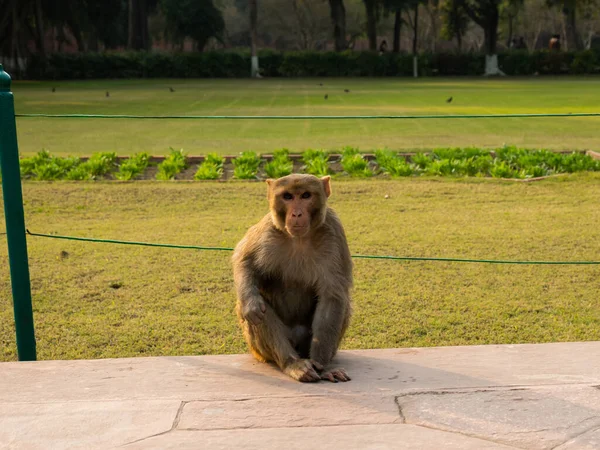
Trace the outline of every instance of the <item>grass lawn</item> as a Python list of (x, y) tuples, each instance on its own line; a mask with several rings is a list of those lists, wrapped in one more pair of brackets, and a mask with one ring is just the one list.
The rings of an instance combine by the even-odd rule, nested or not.
[[(600, 77), (565, 77), (561, 78), (451, 79), (395, 79), (391, 78), (224, 80), (108, 80), (65, 82), (15, 82), (13, 86), (17, 113), (71, 113), (159, 115), (357, 115), (543, 113), (598, 112), (600, 103)], [(358, 146), (364, 151), (386, 146), (392, 149), (429, 149), (441, 146), (462, 146), (499, 147), (506, 143), (524, 147), (578, 150), (600, 148), (600, 118), (583, 118), (434, 120), (304, 120), (286, 121), (246, 120), (242, 121), (156, 120), (93, 120), (20, 118), (17, 122), (21, 154), (30, 155), (44, 148), (57, 155), (87, 155), (99, 151), (115, 151), (122, 156), (143, 150), (158, 155), (165, 155), (170, 147), (183, 148), (190, 154), (220, 153), (232, 155), (247, 149), (265, 153), (284, 146), (295, 152), (311, 148), (335, 149), (347, 145)], [(453, 102), (445, 102), (452, 95)]]
[[(245, 346), (234, 316), (234, 296), (229, 252), (206, 252), (86, 243), (33, 237), (28, 240), (39, 359), (59, 359), (245, 352)], [(600, 174), (579, 174), (530, 184), (477, 179), (458, 180), (416, 179), (352, 181), (335, 180), (331, 203), (344, 221), (352, 253), (538, 260), (598, 260), (600, 236)], [(600, 266), (533, 266), (355, 260), (354, 318), (343, 345), (347, 348), (363, 348), (590, 340), (600, 339)], [(71, 235), (184, 244), (233, 246), (266, 211), (264, 183), (112, 183), (24, 182), (24, 191), (27, 226), (33, 231)], [(16, 359), (7, 263), (0, 266), (0, 361)], [(0, 261), (6, 261), (6, 237), (0, 234)]]

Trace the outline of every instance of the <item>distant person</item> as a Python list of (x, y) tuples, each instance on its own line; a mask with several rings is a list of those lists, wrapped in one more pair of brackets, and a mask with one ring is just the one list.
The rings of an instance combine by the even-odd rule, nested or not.
[(560, 35), (558, 34), (554, 34), (550, 40), (549, 43), (549, 49), (552, 50), (559, 51), (561, 47), (560, 40)]
[(516, 44), (516, 48), (521, 50), (523, 49), (527, 49), (524, 39), (522, 35), (517, 42)]
[(385, 40), (383, 40), (380, 45), (379, 47), (379, 51), (380, 55), (386, 52), (387, 50), (387, 41)]

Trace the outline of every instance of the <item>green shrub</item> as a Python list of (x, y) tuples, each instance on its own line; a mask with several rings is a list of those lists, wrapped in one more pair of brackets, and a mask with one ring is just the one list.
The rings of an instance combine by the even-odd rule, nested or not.
[(255, 179), (257, 176), (258, 168), (260, 164), (260, 157), (254, 152), (250, 151), (246, 151), (241, 153), (238, 157), (232, 160), (232, 164), (234, 165), (234, 177), (238, 179)]
[(141, 152), (143, 153), (138, 153), (127, 159), (122, 162), (119, 168), (119, 171), (115, 174), (116, 178), (120, 180), (131, 180), (145, 171), (148, 166), (149, 162), (150, 155), (145, 152)]
[(52, 156), (48, 151), (44, 149), (34, 156), (29, 158), (23, 158), (20, 162), (20, 166), (21, 176), (25, 178), (32, 178), (38, 180), (56, 180), (65, 179), (68, 173), (81, 164), (79, 158), (73, 157), (68, 157), (64, 158)]
[(375, 154), (377, 163), (381, 171), (388, 174), (393, 177), (398, 176), (409, 176), (413, 174), (413, 168), (407, 163), (405, 159), (401, 157), (389, 150), (376, 150)]
[(282, 148), (284, 149), (279, 149), (273, 152), (273, 159), (265, 164), (264, 168), (267, 175), (271, 178), (279, 178), (291, 174), (293, 170), (293, 162), (289, 157), (289, 153), (288, 149)]
[(490, 170), (490, 175), (495, 178), (515, 178), (517, 174), (510, 166), (507, 162), (503, 161), (496, 160)]
[(351, 176), (358, 177), (369, 177), (373, 175), (373, 172), (370, 167), (368, 161), (364, 159), (357, 148), (347, 147), (343, 149), (341, 159), (341, 164), (344, 171)]
[(100, 152), (94, 154), (85, 162), (81, 164), (90, 175), (90, 177), (95, 179), (106, 175), (113, 171), (116, 167), (117, 156), (115, 152)]
[[(32, 55), (28, 60), (25, 75), (31, 79), (76, 79), (125, 78), (164, 78), (249, 77), (250, 55), (248, 49), (241, 50), (180, 53), (132, 51), (121, 52), (55, 53), (48, 55), (46, 61), (38, 55)], [(264, 50), (259, 53), (261, 73), (268, 77), (330, 76), (335, 77), (358, 76), (412, 76), (412, 55), (388, 52), (382, 55), (367, 51), (323, 52), (319, 51), (283, 52)], [(599, 73), (600, 50), (593, 49), (578, 52), (541, 50), (532, 52), (512, 50), (498, 54), (500, 68), (509, 75), (588, 73)], [(485, 56), (479, 53), (421, 53), (419, 57), (419, 73), (425, 76), (481, 75), (484, 71)]]
[(177, 174), (184, 170), (187, 166), (187, 158), (185, 153), (183, 149), (177, 150), (170, 148), (171, 152), (165, 159), (158, 167), (158, 171), (156, 176), (157, 180), (170, 180), (174, 179)]
[(225, 159), (215, 153), (209, 153), (206, 157), (204, 161), (199, 166), (197, 171), (194, 176), (194, 179), (199, 180), (213, 180), (220, 179), (223, 173), (223, 168)]
[(411, 160), (412, 162), (418, 169), (423, 170), (427, 168), (427, 166), (431, 164), (433, 160), (430, 156), (424, 153), (417, 153), (413, 155), (412, 154)]
[(310, 149), (303, 152), (302, 157), (303, 163), (305, 164), (304, 169), (306, 173), (311, 174), (317, 176), (324, 176), (328, 175), (332, 173), (331, 169), (329, 165), (329, 157), (328, 153), (323, 150), (318, 150)]
[(69, 171), (66, 175), (66, 179), (69, 180), (75, 181), (94, 180), (88, 169), (84, 164), (80, 164), (79, 166), (75, 167)]

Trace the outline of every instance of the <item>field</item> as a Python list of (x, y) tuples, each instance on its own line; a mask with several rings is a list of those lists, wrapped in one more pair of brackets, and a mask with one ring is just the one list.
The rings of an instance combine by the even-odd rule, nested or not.
[[(208, 252), (88, 243), (32, 237), (28, 240), (39, 359), (59, 359), (245, 352), (245, 347), (234, 316), (234, 299), (229, 252)], [(331, 202), (345, 224), (352, 252), (359, 254), (541, 260), (598, 260), (600, 175), (583, 173), (529, 184), (480, 179), (446, 180), (424, 179), (334, 181)], [(354, 318), (343, 347), (362, 348), (591, 340), (600, 339), (600, 275), (598, 266), (535, 266), (355, 260)], [(33, 232), (182, 244), (234, 246), (246, 229), (266, 212), (264, 183), (221, 183), (151, 182), (117, 183), (24, 182), (24, 194), (27, 225)], [(16, 360), (7, 264), (0, 265), (0, 361)], [(6, 261), (6, 238), (0, 234), (0, 261)]]
[[(40, 359), (59, 359), (245, 352), (245, 345), (235, 319), (230, 253), (127, 246), (28, 237), (36, 334)], [(598, 260), (600, 173), (579, 173), (528, 183), (476, 178), (418, 178), (354, 180), (334, 178), (332, 204), (344, 222), (353, 254), (531, 260)], [(60, 113), (170, 115), (302, 115), (461, 114), (599, 112), (600, 78), (566, 78), (528, 79), (409, 79), (119, 80), (44, 83), (14, 82), (16, 113)], [(593, 340), (600, 339), (600, 266), (546, 266), (384, 261), (357, 259), (355, 263), (354, 318), (343, 344), (344, 348), (364, 348)], [(295, 152), (311, 148), (335, 149), (349, 144), (366, 151), (385, 146), (395, 150), (428, 149), (440, 146), (498, 147), (506, 143), (522, 147), (579, 150), (600, 148), (599, 118), (534, 119), (285, 121), (97, 120), (19, 118), (17, 122), (21, 155), (30, 156), (44, 148), (56, 155), (88, 155), (103, 150), (125, 155), (143, 151), (165, 156), (171, 147), (196, 155), (212, 152), (231, 155), (247, 149), (265, 153), (284, 146)], [(247, 229), (266, 213), (265, 184), (249, 182), (23, 182), (27, 226), (32, 232), (152, 242), (233, 247)], [(0, 264), (0, 361), (16, 359), (8, 264)], [(7, 261), (3, 211), (0, 207), (0, 261)]]
[[(113, 80), (66, 82), (15, 82), (13, 86), (17, 113), (51, 113), (162, 115), (395, 115), (598, 112), (600, 101), (600, 78), (563, 78), (493, 79), (301, 79), (243, 80)], [(30, 156), (44, 148), (57, 155), (87, 155), (99, 151), (116, 151), (120, 156), (142, 151), (164, 156), (170, 147), (181, 148), (193, 155), (215, 152), (232, 155), (247, 149), (265, 153), (284, 146), (295, 152), (311, 148), (336, 149), (349, 144), (365, 151), (387, 146), (392, 149), (429, 149), (441, 146), (462, 146), (497, 147), (508, 144), (531, 148), (579, 150), (600, 148), (599, 118), (492, 119), (452, 120), (301, 120), (289, 121), (255, 120), (143, 120), (19, 118), (17, 123), (21, 154)]]

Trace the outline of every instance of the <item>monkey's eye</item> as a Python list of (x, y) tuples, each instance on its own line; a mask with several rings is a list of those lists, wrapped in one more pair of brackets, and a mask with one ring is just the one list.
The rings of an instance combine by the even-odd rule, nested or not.
[(302, 199), (307, 199), (311, 197), (311, 193), (309, 192), (304, 192), (301, 196)]
[(283, 199), (286, 200), (291, 200), (293, 199), (293, 195), (291, 193), (287, 192), (286, 191), (283, 195)]

